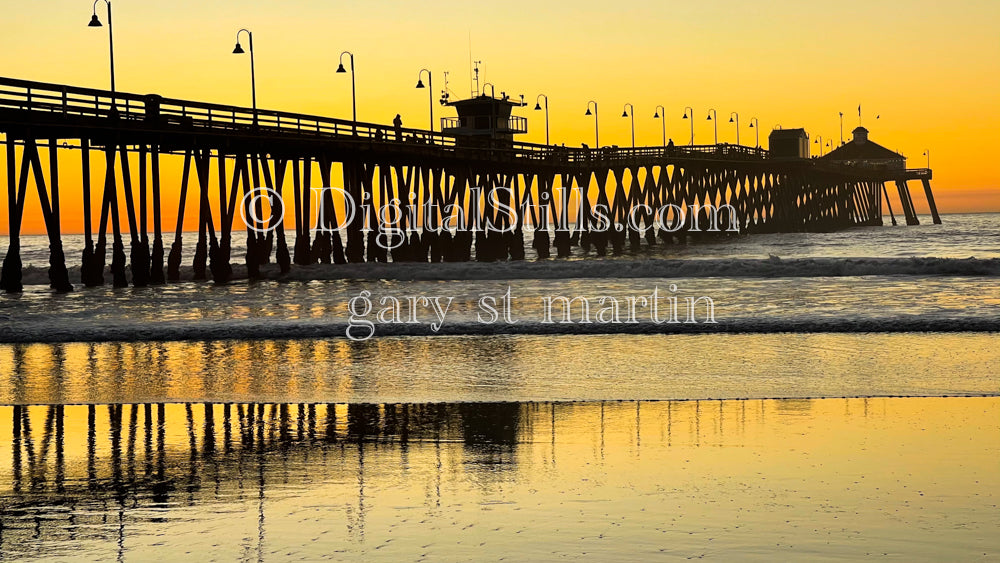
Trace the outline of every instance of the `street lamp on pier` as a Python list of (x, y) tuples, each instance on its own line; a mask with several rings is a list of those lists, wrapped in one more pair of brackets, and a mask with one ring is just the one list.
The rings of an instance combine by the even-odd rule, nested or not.
[(755, 135), (756, 139), (755, 144), (755, 148), (760, 148), (759, 139), (759, 120), (755, 117), (750, 118), (750, 123), (749, 127), (755, 129)]
[[(736, 144), (740, 146), (740, 135), (739, 118), (739, 114), (734, 111), (731, 115), (729, 122), (731, 123), (735, 123), (736, 127)], [(734, 119), (735, 116), (735, 121)]]
[(709, 113), (707, 117), (707, 120), (713, 121), (714, 129), (714, 144), (718, 146), (717, 127), (717, 113), (715, 109), (708, 109)]
[(666, 146), (667, 142), (665, 128), (665, 108), (661, 105), (657, 105), (654, 111), (653, 119), (661, 119), (663, 139), (663, 146)]
[(930, 169), (930, 150), (926, 148), (922, 156), (926, 156), (926, 168)]
[[(634, 106), (630, 103), (625, 103), (623, 107), (623, 112), (622, 117), (625, 118), (631, 117), (631, 134), (632, 147), (634, 150), (635, 146), (634, 123)], [(628, 108), (632, 110), (631, 116), (629, 114), (627, 109), (624, 108)]]
[(356, 136), (357, 132), (356, 94), (355, 74), (354, 55), (348, 51), (343, 51), (340, 56), (339, 63), (336, 73), (347, 73), (343, 63), (343, 58), (345, 54), (349, 56), (350, 61), (350, 65), (352, 96), (352, 134)]
[[(587, 109), (585, 115), (588, 116), (593, 115), (595, 122), (595, 149), (600, 148), (599, 137), (598, 109), (597, 103), (598, 102), (591, 100), (588, 103)], [(592, 103), (594, 109), (592, 114), (590, 108)]]
[(428, 92), (429, 96), (430, 120), (430, 131), (434, 133), (434, 114), (433, 110), (434, 106), (433, 93), (432, 72), (427, 69), (421, 69), (418, 73), (418, 82), (415, 88), (421, 89), (425, 87), (421, 79), (423, 73), (426, 72), (428, 77)]
[(544, 109), (545, 114), (546, 134), (546, 145), (550, 145), (549, 132), (549, 120), (548, 99), (547, 95), (543, 94), (539, 94), (536, 98), (536, 103), (535, 110), (541, 110), (543, 109), (539, 102), (540, 98), (544, 98), (545, 102)]
[(248, 37), (251, 66), (251, 89), (252, 95), (253, 123), (256, 127), (258, 123), (258, 117), (256, 99), (255, 74), (254, 53), (252, 37), (252, 32), (244, 28), (237, 31), (236, 44), (232, 54), (242, 54), (246, 53), (239, 42), (240, 34), (245, 32)]
[(115, 75), (113, 42), (112, 19), (112, 13), (111, 2), (108, 0), (95, 0), (93, 7), (93, 14), (88, 26), (91, 27), (102, 27), (102, 24), (96, 13), (96, 7), (98, 3), (102, 1), (106, 3), (107, 7), (107, 13), (109, 33), (110, 70), (110, 74), (111, 90), (113, 94), (116, 92)]
[[(694, 146), (694, 138), (693, 115), (693, 108), (689, 107), (685, 107), (685, 112), (682, 118), (685, 119), (690, 119), (690, 128), (691, 134), (690, 141), (690, 145)], [(688, 117), (690, 113), (690, 118)]]

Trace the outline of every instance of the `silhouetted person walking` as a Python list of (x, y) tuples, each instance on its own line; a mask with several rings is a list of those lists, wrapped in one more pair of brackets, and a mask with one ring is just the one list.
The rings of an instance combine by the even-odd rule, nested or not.
[(393, 121), (393, 125), (395, 129), (396, 141), (402, 141), (402, 122), (400, 114), (397, 114)]

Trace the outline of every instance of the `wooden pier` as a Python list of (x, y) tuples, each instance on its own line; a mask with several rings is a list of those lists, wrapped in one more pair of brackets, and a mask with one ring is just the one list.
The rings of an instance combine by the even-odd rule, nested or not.
[[(808, 159), (774, 159), (763, 149), (736, 145), (577, 148), (514, 142), (507, 139), (469, 139), (428, 131), (313, 116), (0, 78), (0, 125), (6, 156), (9, 247), (4, 259), (0, 288), (11, 294), (22, 290), (20, 237), (28, 185), (35, 184), (50, 243), (50, 284), (57, 291), (104, 284), (110, 235), (110, 277), (115, 287), (159, 284), (180, 279), (181, 263), (190, 259), (195, 278), (224, 283), (232, 279), (231, 252), (236, 214), (261, 217), (264, 229), (245, 225), (247, 274), (253, 280), (272, 259), (286, 273), (294, 264), (405, 261), (519, 260), (525, 257), (525, 244), (531, 244), (540, 258), (569, 256), (574, 244), (600, 255), (713, 234), (676, 224), (675, 210), (693, 210), (702, 227), (717, 219), (742, 233), (828, 231), (862, 225), (882, 225), (884, 200), (894, 224), (886, 183), (895, 182), (907, 225), (918, 223), (907, 181), (921, 180), (935, 223), (940, 222), (930, 188), (931, 170), (849, 166)], [(68, 193), (60, 181), (60, 155), (79, 150), (83, 181), (70, 187), (69, 196), (82, 199), (85, 242), (79, 279), (71, 281), (61, 241), (61, 201)], [(165, 200), (160, 169), (167, 158), (183, 162), (179, 200)], [(194, 256), (181, 256), (184, 213), (197, 215), (198, 237)], [(382, 219), (377, 210), (393, 200), (434, 211), (422, 220), (404, 212)], [(262, 187), (280, 195), (293, 209), (273, 206), (264, 218), (261, 201), (252, 197)], [(341, 218), (347, 199), (369, 205), (348, 223)], [(104, 158), (104, 180), (92, 178), (91, 160)], [(165, 206), (177, 206), (177, 224), (163, 225)], [(325, 190), (314, 204), (315, 188), (343, 187), (343, 191)], [(294, 232), (286, 233), (285, 217), (294, 218)], [(343, 170), (337, 184), (332, 176), (335, 163)], [(600, 209), (607, 210), (608, 223), (601, 225)], [(706, 206), (721, 210), (711, 218)]]

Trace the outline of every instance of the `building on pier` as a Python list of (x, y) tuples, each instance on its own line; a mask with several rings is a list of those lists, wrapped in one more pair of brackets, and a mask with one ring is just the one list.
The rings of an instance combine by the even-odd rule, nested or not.
[(778, 128), (773, 130), (769, 136), (769, 154), (772, 159), (808, 159), (810, 155), (809, 135), (803, 128), (787, 129), (782, 129)]
[(445, 103), (455, 108), (458, 113), (458, 117), (444, 117), (441, 121), (442, 133), (455, 136), (458, 140), (471, 141), (471, 145), (485, 138), (508, 141), (512, 142), (515, 134), (527, 133), (527, 118), (512, 115), (513, 108), (526, 106), (523, 100), (513, 101), (504, 93), (500, 99), (484, 94), (472, 98)]
[(882, 146), (868, 138), (869, 132), (866, 128), (859, 126), (853, 130), (853, 140), (837, 148), (821, 158), (826, 161), (843, 165), (860, 166), (883, 169), (892, 169), (904, 170), (906, 166), (906, 157), (903, 155)]

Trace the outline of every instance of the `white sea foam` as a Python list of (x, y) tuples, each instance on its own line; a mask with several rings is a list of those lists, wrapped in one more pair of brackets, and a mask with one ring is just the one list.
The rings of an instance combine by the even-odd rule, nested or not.
[[(956, 276), (1000, 276), (1000, 259), (914, 257), (910, 258), (805, 258), (783, 259), (773, 256), (767, 259), (703, 259), (699, 260), (635, 259), (554, 260), (480, 263), (476, 262), (446, 263), (393, 263), (319, 264), (307, 266), (292, 266), (290, 273), (282, 275), (275, 264), (265, 266), (262, 270), (264, 278), (291, 281), (351, 279), (368, 280), (380, 279), (405, 281), (551, 279), (740, 277), (745, 278), (818, 277), (905, 275), (912, 276), (945, 275)], [(48, 285), (47, 268), (30, 266), (23, 269), (23, 284), (28, 285)], [(246, 266), (233, 263), (234, 279), (246, 279)], [(181, 268), (181, 280), (190, 280), (193, 274), (190, 266)], [(79, 280), (79, 267), (69, 268), (71, 282)], [(109, 270), (104, 277), (109, 284), (111, 277)]]
[[(1000, 332), (1000, 319), (986, 318), (932, 317), (915, 315), (880, 318), (834, 318), (812, 319), (775, 317), (767, 318), (739, 318), (721, 321), (715, 324), (656, 324), (649, 322), (630, 324), (594, 323), (590, 324), (521, 322), (517, 324), (485, 324), (473, 322), (450, 322), (434, 332), (427, 324), (378, 324), (377, 337), (432, 336), (558, 335), (565, 334), (691, 334), (720, 333), (741, 334), (764, 333), (967, 332)], [(112, 341), (261, 340), (311, 338), (318, 339), (346, 338), (347, 322), (312, 319), (274, 320), (262, 319), (221, 319), (190, 322), (137, 322), (120, 320), (115, 322), (66, 323), (50, 320), (18, 326), (17, 331), (0, 331), (0, 342), (9, 343), (34, 342), (97, 342)]]

